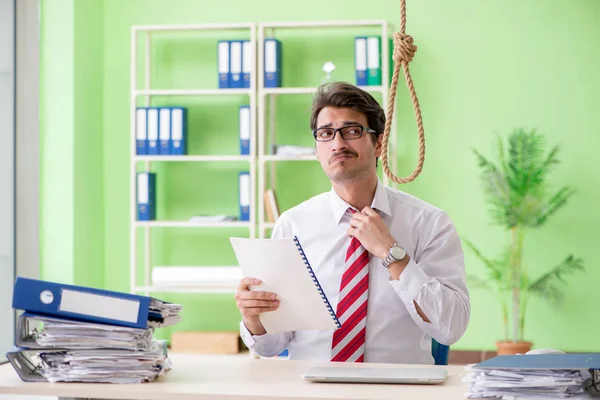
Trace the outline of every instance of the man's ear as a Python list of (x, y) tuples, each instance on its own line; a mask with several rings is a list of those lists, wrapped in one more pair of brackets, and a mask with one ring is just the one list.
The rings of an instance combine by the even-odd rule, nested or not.
[(383, 138), (383, 133), (376, 136), (375, 149), (375, 156), (380, 158), (383, 152), (383, 144), (382, 146)]

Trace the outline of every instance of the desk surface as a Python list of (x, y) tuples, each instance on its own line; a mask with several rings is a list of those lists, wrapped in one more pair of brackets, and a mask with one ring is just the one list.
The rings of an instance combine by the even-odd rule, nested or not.
[[(305, 361), (293, 361), (281, 359), (254, 359), (250, 357), (172, 354), (173, 368), (162, 378), (152, 383), (127, 385), (63, 383), (23, 383), (9, 364), (0, 366), (0, 394), (39, 395), (63, 397), (88, 397), (108, 399), (163, 399), (176, 400), (199, 399), (267, 399), (272, 398), (293, 400), (306, 399), (415, 399), (421, 400), (434, 399), (465, 399), (466, 387), (460, 376), (465, 370), (460, 366), (447, 366), (449, 380), (443, 385), (391, 385), (314, 383), (303, 380), (300, 375), (312, 367), (329, 365), (329, 363)], [(389, 367), (394, 366), (387, 364), (359, 364), (357, 365)], [(440, 368), (435, 366), (419, 366), (411, 365), (411, 367)], [(348, 364), (336, 364), (336, 366), (352, 367)]]

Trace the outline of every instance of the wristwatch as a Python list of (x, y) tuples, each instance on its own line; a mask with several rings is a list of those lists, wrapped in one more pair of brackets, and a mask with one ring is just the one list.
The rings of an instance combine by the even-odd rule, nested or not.
[(382, 260), (382, 264), (386, 269), (392, 263), (396, 261), (400, 261), (406, 257), (406, 251), (399, 243), (394, 243), (390, 248), (387, 256)]

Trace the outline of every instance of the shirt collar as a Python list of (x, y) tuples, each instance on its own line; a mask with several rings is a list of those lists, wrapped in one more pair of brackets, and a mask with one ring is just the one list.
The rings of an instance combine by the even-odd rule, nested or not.
[[(374, 209), (389, 216), (391, 216), (390, 206), (385, 187), (378, 177), (376, 191), (371, 206)], [(350, 206), (347, 202), (340, 198), (332, 187), (331, 192), (330, 201), (334, 217), (337, 224), (339, 224), (342, 218)]]

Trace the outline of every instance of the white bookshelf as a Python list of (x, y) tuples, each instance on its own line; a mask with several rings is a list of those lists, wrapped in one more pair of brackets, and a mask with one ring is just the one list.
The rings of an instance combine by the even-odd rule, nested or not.
[[(274, 223), (267, 222), (263, 194), (267, 188), (275, 189), (276, 162), (309, 161), (316, 161), (316, 155), (284, 155), (268, 153), (266, 147), (268, 135), (271, 145), (275, 142), (276, 133), (275, 120), (276, 109), (274, 98), (279, 95), (311, 95), (316, 93), (318, 87), (288, 87), (264, 88), (264, 40), (268, 31), (270, 37), (277, 37), (277, 31), (287, 29), (342, 28), (340, 27), (358, 28), (354, 34), (358, 35), (361, 27), (380, 30), (382, 59), (381, 65), (382, 73), (382, 86), (360, 86), (363, 90), (373, 93), (380, 93), (382, 98), (381, 106), (387, 114), (389, 98), (389, 85), (391, 74), (388, 61), (391, 57), (391, 51), (388, 40), (383, 40), (390, 37), (393, 28), (386, 20), (357, 20), (355, 21), (315, 21), (293, 22), (263, 23), (258, 24), (257, 36), (258, 62), (257, 90), (258, 102), (258, 201), (258, 234), (260, 238), (266, 237), (266, 230), (274, 228)], [(390, 169), (395, 173), (397, 167), (396, 136), (396, 115), (391, 115), (392, 121), (390, 143)], [(390, 180), (384, 173), (383, 184), (390, 186)], [(269, 116), (269, 130), (267, 133), (267, 109)], [(267, 185), (267, 174), (269, 181)]]
[[(256, 65), (256, 25), (251, 23), (230, 24), (162, 25), (132, 26), (131, 34), (130, 141), (130, 292), (148, 294), (155, 292), (190, 292), (233, 293), (238, 282), (239, 268), (235, 266), (222, 266), (222, 271), (235, 271), (226, 279), (218, 278), (214, 268), (200, 265), (183, 267), (167, 266), (155, 267), (151, 258), (151, 229), (171, 228), (247, 229), (249, 237), (256, 237), (256, 173), (257, 169), (256, 144), (256, 68), (252, 68), (250, 79), (250, 88), (235, 89), (201, 88), (175, 89), (154, 89), (150, 78), (152, 70), (151, 59), (152, 37), (162, 32), (190, 32), (217, 31), (238, 32), (250, 38), (252, 53), (252, 65)], [(251, 118), (250, 155), (215, 155), (149, 156), (136, 154), (135, 122), (136, 108), (142, 99), (144, 107), (152, 106), (152, 99), (161, 96), (247, 96)], [(136, 175), (139, 170), (152, 171), (153, 163), (178, 163), (176, 162), (209, 163), (217, 162), (222, 163), (247, 163), (250, 174), (250, 221), (137, 221)], [(180, 281), (154, 279), (153, 275), (159, 269), (171, 268), (168, 273)], [(143, 261), (138, 259), (138, 235), (143, 236)], [(138, 50), (143, 50), (143, 62), (138, 63)], [(138, 277), (140, 273), (139, 268), (143, 264), (143, 283)], [(202, 133), (188, 130), (188, 138)], [(137, 87), (138, 78), (143, 79), (143, 87)], [(226, 134), (238, 136), (237, 130)], [(217, 68), (215, 63), (214, 74), (217, 79)], [(138, 76), (139, 70), (143, 70), (143, 76)], [(218, 48), (215, 40), (215, 55)]]

